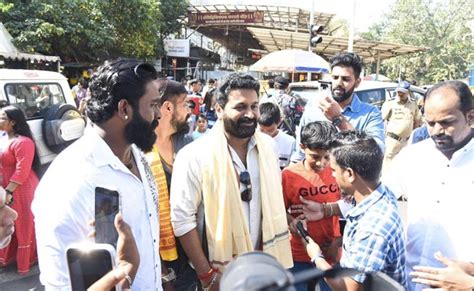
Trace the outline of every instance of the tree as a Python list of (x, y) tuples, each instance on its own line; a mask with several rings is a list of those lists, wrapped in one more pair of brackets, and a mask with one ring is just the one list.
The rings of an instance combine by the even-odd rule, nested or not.
[(348, 37), (349, 35), (349, 24), (347, 20), (345, 19), (340, 18), (336, 18), (336, 19), (330, 21), (328, 26), (325, 31), (328, 31), (329, 35), (337, 37)]
[(144, 58), (153, 58), (159, 56), (164, 56), (163, 39), (171, 34), (178, 33), (184, 25), (183, 19), (186, 13), (188, 5), (188, 1), (165, 0), (158, 1), (138, 0), (131, 1), (127, 0), (101, 1), (105, 16), (112, 24), (117, 42), (116, 47), (123, 55)]
[(114, 47), (110, 50), (116, 55), (120, 55), (126, 57), (135, 57), (147, 59), (156, 57), (160, 14), (158, 2), (153, 1), (133, 0), (113, 0), (109, 1), (100, 1), (100, 8), (110, 25), (110, 31), (114, 40)]
[(164, 56), (166, 53), (164, 49), (163, 40), (170, 35), (179, 32), (184, 26), (184, 17), (185, 19), (187, 9), (189, 5), (188, 1), (165, 0), (161, 0), (160, 2), (161, 20), (159, 30), (158, 51), (161, 56)]
[(393, 79), (397, 79), (401, 70), (404, 78), (410, 80), (414, 79), (424, 83), (431, 83), (444, 80), (465, 78), (468, 74), (469, 66), (474, 60), (474, 52), (473, 33), (468, 25), (474, 18), (472, 11), (474, 0), (453, 1), (415, 0), (397, 0), (390, 12), (382, 17), (383, 21), (372, 26), (368, 33), (363, 34), (364, 38), (375, 40), (407, 44), (425, 47), (426, 51), (394, 58), (383, 62), (380, 71)]
[(108, 25), (104, 21), (100, 11), (93, 1), (58, 1), (9, 1), (14, 6), (1, 15), (1, 20), (14, 38), (14, 44), (20, 49), (27, 52), (37, 52), (47, 54), (58, 55), (65, 59), (70, 58), (73, 62), (107, 55), (107, 45), (112, 40), (107, 32)]
[(80, 62), (85, 61), (99, 62), (105, 59), (120, 57), (130, 57), (144, 59), (155, 59), (163, 54), (162, 41), (160, 36), (179, 31), (180, 24), (177, 19), (184, 16), (187, 8), (187, 1), (162, 0), (161, 2), (145, 0), (113, 0), (109, 1), (93, 0), (53, 0), (41, 1), (16, 0), (4, 2), (0, 6), (0, 19), (13, 37), (15, 45), (23, 51), (40, 53), (60, 56), (63, 60)]

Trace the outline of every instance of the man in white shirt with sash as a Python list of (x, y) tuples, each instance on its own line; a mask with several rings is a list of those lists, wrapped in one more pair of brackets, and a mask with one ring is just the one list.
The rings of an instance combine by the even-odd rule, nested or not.
[(216, 110), (219, 119), (211, 132), (183, 148), (176, 157), (171, 186), (171, 219), (174, 230), (197, 273), (204, 290), (218, 290), (220, 276), (226, 265), (237, 255), (255, 250), (262, 250), (272, 255), (287, 268), (293, 265), (289, 240), (288, 229), (281, 185), (281, 176), (275, 149), (269, 136), (257, 131), (259, 82), (251, 76), (233, 73), (227, 76), (218, 90)]

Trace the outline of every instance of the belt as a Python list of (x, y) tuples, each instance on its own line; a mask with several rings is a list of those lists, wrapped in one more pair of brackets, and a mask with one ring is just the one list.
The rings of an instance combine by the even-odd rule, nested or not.
[(408, 139), (406, 138), (402, 138), (399, 136), (393, 133), (389, 132), (387, 132), (386, 135), (400, 142), (402, 142), (406, 140)]

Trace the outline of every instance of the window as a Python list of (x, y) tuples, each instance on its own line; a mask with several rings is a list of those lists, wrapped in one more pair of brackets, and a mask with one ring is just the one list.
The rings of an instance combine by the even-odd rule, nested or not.
[(61, 103), (65, 103), (65, 97), (60, 85), (56, 83), (12, 83), (5, 86), (6, 95), (9, 103), (23, 110), (27, 119), (42, 118), (50, 107), (55, 104)]
[(381, 89), (377, 89), (361, 91), (357, 91), (356, 93), (358, 97), (359, 97), (361, 101), (367, 103), (372, 104), (380, 108), (385, 100), (385, 90), (386, 89), (382, 88)]
[(424, 94), (420, 92), (414, 91), (412, 91), (414, 99), (417, 103), (418, 104), (423, 103), (424, 99)]

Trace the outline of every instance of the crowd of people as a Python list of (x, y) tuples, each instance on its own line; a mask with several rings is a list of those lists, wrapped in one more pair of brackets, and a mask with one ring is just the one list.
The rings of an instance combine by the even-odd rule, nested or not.
[[(474, 231), (469, 231), (470, 207), (474, 202), (474, 159), (472, 91), (460, 81), (441, 82), (427, 91), (422, 111), (409, 97), (410, 83), (400, 81), (395, 99), (386, 101), (382, 108), (362, 102), (354, 91), (361, 82), (362, 62), (356, 54), (343, 52), (331, 59), (331, 93), (304, 107), (295, 96), (288, 93), (288, 80), (282, 77), (274, 78), (274, 89), (261, 97), (259, 81), (247, 74), (231, 73), (221, 80), (209, 80), (204, 90), (200, 80), (191, 80), (186, 84), (160, 77), (153, 66), (133, 60), (113, 60), (102, 65), (86, 85), (88, 92), (80, 99), (89, 122), (84, 135), (58, 155), (39, 182), (34, 170), (37, 160), (33, 139), (21, 110), (11, 107), (0, 108), (0, 127), (5, 133), (0, 162), (3, 188), (0, 197), (0, 264), (7, 264), (16, 255), (19, 272), (27, 272), (38, 256), (41, 282), (49, 290), (68, 290), (70, 285), (65, 252), (70, 244), (91, 239), (96, 186), (117, 190), (120, 195), (121, 210), (114, 223), (119, 235), (117, 246), (117, 268), (96, 283), (90, 290), (101, 290), (118, 284), (134, 290), (219, 290), (219, 283), (227, 265), (235, 256), (256, 250), (268, 253), (292, 273), (315, 268), (325, 270), (340, 266), (363, 271), (359, 275), (298, 284), (296, 290), (314, 290), (316, 284), (323, 290), (362, 290), (367, 273), (382, 272), (409, 291), (426, 288), (474, 289)], [(403, 222), (397, 200), (407, 200), (407, 222)], [(422, 124), (429, 135), (421, 138), (416, 129)], [(303, 238), (296, 228), (301, 223), (308, 232)]]

